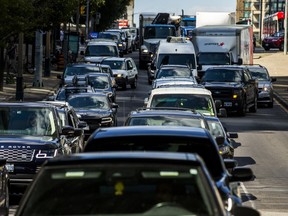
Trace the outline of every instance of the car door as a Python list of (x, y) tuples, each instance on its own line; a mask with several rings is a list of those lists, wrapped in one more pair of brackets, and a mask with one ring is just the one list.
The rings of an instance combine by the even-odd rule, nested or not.
[(244, 80), (244, 87), (246, 90), (247, 104), (253, 103), (254, 101), (254, 93), (255, 95), (254, 87), (254, 83), (253, 85), (250, 81), (252, 78), (248, 72), (249, 71), (244, 70), (243, 73), (245, 82)]
[(130, 80), (134, 78), (135, 77), (134, 73), (136, 72), (132, 71), (135, 69), (133, 66), (131, 59), (127, 59), (126, 62), (127, 76), (128, 80)]

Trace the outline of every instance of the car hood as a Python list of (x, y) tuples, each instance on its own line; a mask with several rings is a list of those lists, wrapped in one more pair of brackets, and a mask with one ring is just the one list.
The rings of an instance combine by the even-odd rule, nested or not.
[(205, 87), (209, 88), (210, 87), (215, 87), (230, 88), (234, 88), (241, 87), (241, 84), (237, 82), (204, 82), (202, 83)]
[(103, 59), (107, 58), (107, 55), (106, 57), (100, 56), (85, 56), (84, 58), (85, 62), (86, 62), (101, 63)]
[(59, 143), (59, 139), (54, 139), (50, 137), (38, 136), (39, 137), (34, 136), (14, 135), (9, 135), (4, 137), (0, 135), (0, 149), (51, 149), (58, 148), (60, 144)]
[(123, 74), (126, 73), (126, 70), (113, 70), (113, 74), (115, 75), (119, 74)]
[(282, 37), (271, 37), (273, 36), (264, 38), (264, 42), (265, 41), (277, 40)]

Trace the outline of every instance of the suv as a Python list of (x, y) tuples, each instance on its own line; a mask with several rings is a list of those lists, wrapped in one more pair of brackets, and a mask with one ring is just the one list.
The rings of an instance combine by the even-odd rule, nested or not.
[[(206, 89), (202, 86), (194, 87), (184, 87), (186, 86), (180, 87), (181, 86), (176, 87), (170, 86), (172, 87), (166, 87), (161, 88), (157, 88), (152, 90), (148, 98), (145, 98), (144, 103), (148, 108), (153, 107), (174, 107), (190, 109), (194, 110), (203, 114), (203, 115), (214, 116), (224, 116), (227, 114), (223, 113), (217, 113), (216, 105), (213, 99), (210, 91)], [(218, 110), (222, 112), (222, 108)]]
[(201, 80), (201, 84), (206, 88), (211, 91), (214, 99), (220, 101), (222, 106), (230, 113), (235, 112), (243, 117), (246, 113), (247, 109), (251, 112), (257, 112), (258, 90), (258, 80), (254, 79), (249, 71), (246, 66), (240, 66), (222, 65), (220, 66), (214, 66), (207, 69), (204, 75)]
[(64, 155), (73, 153), (71, 147), (67, 141), (67, 136), (72, 136), (75, 132), (74, 128), (70, 127), (63, 127), (56, 107), (49, 104), (35, 102), (16, 103), (0, 103), (0, 147), (0, 158), (8, 160), (6, 166), (9, 172), (10, 182), (12, 191), (16, 190), (22, 192), (25, 187), (32, 182), (34, 176), (38, 171), (43, 162), (58, 155)]
[(281, 51), (285, 50), (284, 49), (284, 35), (285, 35), (284, 31), (280, 31), (275, 33), (270, 36), (266, 37), (262, 40), (262, 47), (267, 51), (271, 49), (269, 48), (277, 48)]

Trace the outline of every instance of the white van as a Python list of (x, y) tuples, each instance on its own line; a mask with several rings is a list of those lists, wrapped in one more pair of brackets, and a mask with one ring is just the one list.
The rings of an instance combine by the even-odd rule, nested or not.
[(155, 71), (159, 69), (161, 65), (171, 64), (176, 65), (188, 65), (192, 70), (194, 77), (198, 77), (197, 70), (197, 66), (196, 55), (195, 51), (194, 46), (190, 40), (186, 40), (186, 38), (182, 37), (174, 37), (170, 36), (164, 41), (160, 41), (157, 49), (155, 54), (153, 62), (150, 64), (148, 64), (148, 82), (151, 83), (154, 78), (155, 74)]

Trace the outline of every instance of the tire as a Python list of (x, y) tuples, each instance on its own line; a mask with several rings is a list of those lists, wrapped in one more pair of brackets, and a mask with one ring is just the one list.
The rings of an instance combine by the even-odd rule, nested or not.
[(255, 97), (253, 106), (249, 109), (250, 112), (255, 113), (257, 112), (257, 107), (258, 109), (257, 102), (257, 97)]
[(138, 88), (137, 87), (137, 79), (136, 75), (132, 84), (131, 83), (131, 88), (134, 89)]
[(273, 108), (274, 104), (273, 100), (272, 102), (267, 103), (267, 104), (269, 108)]
[(121, 85), (122, 89), (122, 90), (126, 90), (127, 88), (127, 79), (126, 82), (125, 82)]
[(246, 99), (243, 99), (243, 103), (241, 109), (239, 111), (239, 116), (245, 116), (246, 114), (247, 107), (246, 103)]
[(283, 51), (284, 49), (284, 43), (281, 43), (280, 47), (279, 48), (280, 51)]

